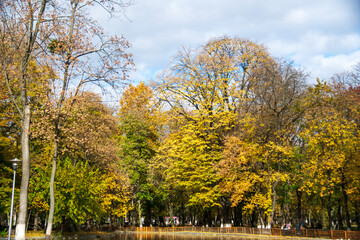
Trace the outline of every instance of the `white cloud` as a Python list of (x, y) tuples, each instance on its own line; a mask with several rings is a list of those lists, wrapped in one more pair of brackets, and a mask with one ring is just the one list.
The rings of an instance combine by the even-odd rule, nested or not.
[(270, 1), (262, 0), (220, 0), (136, 0), (135, 4), (129, 7), (125, 12), (131, 21), (115, 19), (108, 22), (98, 10), (94, 16), (105, 26), (106, 30), (113, 34), (124, 34), (132, 44), (137, 71), (130, 76), (134, 81), (144, 81), (155, 78), (156, 73), (165, 68), (170, 60), (182, 46), (196, 46), (206, 43), (210, 38), (225, 35), (243, 37), (266, 45), (274, 56), (292, 58), (297, 65), (301, 65), (315, 77), (328, 78), (335, 73), (350, 69), (353, 64), (360, 61), (360, 4), (358, 0), (318, 0), (314, 1), (298, 0), (274, 0)]
[(308, 61), (309, 66), (316, 66), (316, 68), (311, 68), (313, 69), (312, 76), (314, 78), (311, 78), (312, 82), (315, 82), (315, 80), (318, 76), (321, 79), (328, 79), (335, 73), (340, 73), (346, 71), (351, 71), (354, 65), (360, 62), (360, 50), (347, 54), (340, 54), (328, 57), (321, 55), (316, 56), (312, 56)]

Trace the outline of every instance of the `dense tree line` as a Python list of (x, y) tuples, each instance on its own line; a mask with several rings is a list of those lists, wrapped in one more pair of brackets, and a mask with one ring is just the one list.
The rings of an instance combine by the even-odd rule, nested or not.
[[(176, 223), (167, 220), (177, 216), (178, 223), (206, 226), (250, 226), (275, 227), (287, 223), (298, 224), (305, 221), (309, 227), (340, 229), (359, 228), (360, 196), (360, 165), (357, 154), (359, 146), (359, 66), (355, 66), (352, 72), (335, 74), (333, 78), (308, 85), (308, 75), (289, 61), (272, 57), (264, 46), (245, 39), (227, 36), (216, 38), (197, 48), (182, 48), (166, 70), (151, 84), (128, 85), (119, 101), (119, 108), (115, 109), (103, 104), (100, 96), (86, 88), (90, 83), (104, 89), (106, 84), (113, 87), (122, 86), (132, 65), (131, 54), (127, 53), (128, 43), (125, 39), (105, 36), (100, 26), (86, 18), (86, 8), (99, 3), (110, 11), (115, 9), (117, 1), (70, 1), (66, 4), (43, 0), (28, 3), (7, 1), (2, 5), (0, 38), (1, 63), (0, 76), (2, 84), (0, 88), (1, 108), (0, 134), (1, 180), (0, 225), (5, 228), (9, 223), (12, 169), (9, 160), (16, 157), (23, 160), (16, 195), (17, 226), (17, 239), (22, 239), (25, 229), (45, 230), (48, 238), (53, 228), (63, 231), (90, 229), (105, 223), (113, 227), (121, 225), (171, 225)], [(28, 11), (26, 15), (9, 14), (20, 9)]]
[(310, 228), (349, 229), (359, 228), (359, 161), (356, 153), (359, 146), (358, 132), (359, 124), (358, 85), (359, 67), (355, 66), (353, 72), (337, 74), (332, 78), (312, 85), (308, 84), (308, 74), (288, 61), (271, 57), (264, 47), (248, 40), (237, 38), (219, 37), (196, 49), (181, 49), (170, 65), (151, 86), (153, 97), (143, 83), (128, 88), (122, 97), (120, 110), (122, 134), (120, 161), (132, 169), (129, 176), (137, 179), (136, 188), (141, 189), (134, 192), (132, 197), (135, 208), (128, 213), (126, 220), (129, 224), (164, 225), (162, 216), (178, 217), (181, 224), (208, 226), (221, 225), (279, 227), (286, 223), (300, 226), (303, 222)]
[(359, 165), (356, 154), (358, 145), (358, 96), (357, 83), (359, 74), (357, 66), (352, 73), (337, 74), (327, 82), (319, 81), (312, 86), (307, 83), (307, 74), (302, 70), (293, 66), (291, 62), (271, 57), (264, 47), (247, 40), (236, 38), (222, 37), (210, 41), (205, 45), (197, 49), (182, 49), (170, 66), (153, 86), (158, 101), (166, 105), (167, 123), (161, 126), (166, 132), (158, 149), (154, 164), (160, 176), (158, 183), (163, 187), (168, 199), (168, 212), (180, 216), (181, 221), (194, 224), (207, 225), (221, 224), (277, 226), (290, 222), (294, 225), (306, 220), (309, 227), (349, 229), (353, 226), (358, 227)]

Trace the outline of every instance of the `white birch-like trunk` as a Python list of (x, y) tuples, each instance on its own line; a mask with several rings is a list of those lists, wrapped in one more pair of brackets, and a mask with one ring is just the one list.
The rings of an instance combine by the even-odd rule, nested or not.
[(55, 178), (57, 167), (57, 153), (58, 143), (57, 138), (54, 143), (54, 152), (52, 168), (52, 172), (50, 182), (50, 189), (49, 187), (50, 195), (50, 206), (48, 219), (46, 231), (46, 235), (45, 239), (48, 240), (50, 239), (52, 231), (53, 220), (54, 216), (55, 208), (55, 192), (54, 188), (55, 182)]
[(23, 119), (21, 137), (22, 161), (22, 174), (20, 190), (19, 208), (18, 213), (16, 228), (15, 235), (15, 240), (25, 240), (26, 225), (28, 205), (28, 190), (30, 174), (30, 151), (29, 142), (30, 120), (30, 105), (25, 105)]

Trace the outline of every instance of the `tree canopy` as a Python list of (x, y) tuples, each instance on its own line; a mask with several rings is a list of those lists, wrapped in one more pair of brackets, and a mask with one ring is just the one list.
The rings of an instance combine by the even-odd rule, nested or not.
[[(226, 36), (215, 38), (196, 48), (181, 48), (167, 68), (151, 83), (126, 84), (128, 72), (132, 65), (132, 56), (127, 51), (129, 44), (124, 38), (102, 35), (100, 26), (88, 19), (84, 9), (98, 3), (108, 8), (113, 1), (72, 1), (68, 3), (55, 2), (49, 7), (69, 13), (65, 18), (53, 16), (53, 21), (42, 21), (33, 49), (26, 63), (21, 63), (24, 46), (16, 52), (8, 34), (1, 31), (0, 51), (10, 50), (1, 59), (0, 79), (3, 83), (0, 88), (0, 183), (0, 197), (9, 199), (12, 172), (9, 159), (31, 153), (32, 167), (18, 172), (22, 175), (29, 174), (28, 199), (29, 228), (40, 230), (46, 218), (48, 230), (70, 231), (95, 228), (99, 223), (114, 227), (121, 225), (146, 226), (178, 224), (168, 219), (178, 219), (181, 224), (220, 226), (227, 224), (242, 226), (280, 227), (285, 223), (299, 224), (305, 221), (308, 228), (353, 229), (360, 226), (360, 167), (357, 151), (359, 147), (359, 65), (355, 66), (352, 72), (336, 73), (327, 81), (320, 80), (310, 86), (307, 73), (291, 61), (273, 57), (264, 46), (247, 39)], [(87, 88), (91, 83), (101, 88), (124, 86), (118, 105), (110, 106), (103, 102), (102, 95)], [(1, 225), (5, 223), (10, 209), (9, 201), (1, 201), (0, 206)], [(24, 34), (25, 27), (15, 21), (8, 25), (18, 32), (17, 39)], [(30, 111), (27, 126), (23, 113), (26, 108)], [(16, 198), (22, 199), (21, 190), (17, 187)], [(44, 16), (49, 17), (48, 8), (44, 8)], [(22, 132), (29, 127), (28, 135)]]

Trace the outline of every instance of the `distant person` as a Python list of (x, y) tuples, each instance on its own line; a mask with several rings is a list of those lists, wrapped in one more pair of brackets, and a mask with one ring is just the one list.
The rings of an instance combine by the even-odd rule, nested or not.
[(302, 230), (306, 229), (306, 225), (304, 221), (302, 220), (304, 219), (300, 219), (300, 229)]
[(283, 230), (290, 230), (291, 228), (291, 224), (284, 224), (283, 226)]

